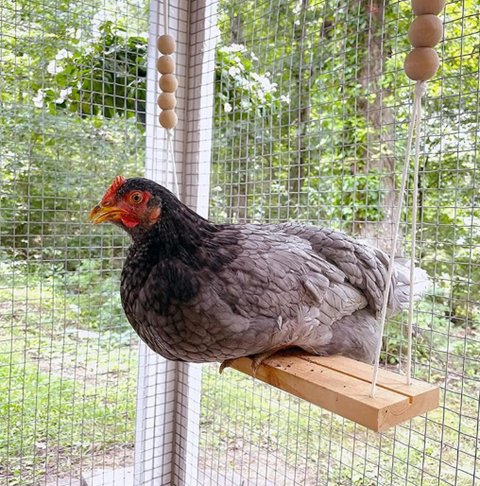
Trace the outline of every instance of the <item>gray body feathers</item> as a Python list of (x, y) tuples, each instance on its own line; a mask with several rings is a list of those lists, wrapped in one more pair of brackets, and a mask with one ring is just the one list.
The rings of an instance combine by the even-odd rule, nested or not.
[[(170, 359), (197, 362), (217, 361), (260, 353), (275, 349), (297, 346), (311, 353), (322, 355), (341, 354), (367, 362), (372, 362), (377, 342), (379, 326), (377, 319), (382, 306), (388, 266), (388, 256), (378, 249), (361, 244), (345, 234), (328, 229), (294, 223), (274, 225), (213, 225), (202, 220), (204, 231), (196, 230), (183, 243), (181, 234), (172, 236), (178, 246), (162, 244), (161, 237), (133, 245), (123, 271), (121, 288), (122, 300), (127, 316), (139, 335), (153, 350)], [(389, 315), (407, 308), (409, 293), (409, 269), (403, 260), (395, 265), (389, 302)], [(428, 280), (425, 272), (416, 269), (415, 288), (416, 298), (420, 297)]]

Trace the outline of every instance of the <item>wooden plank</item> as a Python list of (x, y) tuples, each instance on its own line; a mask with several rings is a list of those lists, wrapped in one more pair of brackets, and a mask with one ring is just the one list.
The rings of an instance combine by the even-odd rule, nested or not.
[[(382, 380), (389, 387), (378, 387), (375, 398), (370, 397), (370, 383), (366, 378), (366, 369), (362, 367), (360, 378), (354, 375), (354, 364), (358, 365), (357, 361), (334, 363), (329, 363), (330, 358), (320, 358), (302, 353), (281, 353), (268, 359), (257, 369), (256, 378), (278, 388), (373, 430), (382, 431), (421, 414), (438, 406), (438, 389), (427, 384), (427, 388), (422, 388), (423, 382), (415, 382), (415, 393), (409, 395), (397, 392), (392, 384), (396, 381), (393, 373), (386, 372), (382, 373)], [(230, 367), (252, 376), (251, 359), (241, 358), (234, 361)], [(316, 362), (317, 358), (325, 361)]]
[[(372, 383), (373, 367), (365, 363), (341, 356), (321, 357), (304, 354), (297, 354), (298, 357), (307, 361), (312, 362), (336, 371), (358, 378), (371, 384)], [(418, 397), (422, 395), (431, 395), (433, 390), (439, 391), (438, 387), (419, 380), (413, 379), (411, 385), (406, 384), (404, 375), (388, 371), (384, 369), (379, 369), (377, 382), (378, 386), (407, 396), (412, 401), (414, 397)]]

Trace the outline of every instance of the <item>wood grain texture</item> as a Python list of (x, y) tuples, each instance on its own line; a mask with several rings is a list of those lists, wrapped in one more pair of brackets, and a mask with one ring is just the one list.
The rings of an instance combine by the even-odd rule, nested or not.
[[(276, 354), (263, 362), (257, 371), (256, 378), (269, 384), (375, 431), (384, 431), (392, 427), (438, 407), (439, 401), (439, 388), (415, 379), (412, 385), (406, 385), (404, 376), (380, 369), (377, 392), (375, 398), (370, 397), (371, 378), (373, 371), (372, 366), (339, 356), (325, 358), (300, 353)], [(253, 377), (250, 358), (241, 358), (234, 361), (231, 367)]]

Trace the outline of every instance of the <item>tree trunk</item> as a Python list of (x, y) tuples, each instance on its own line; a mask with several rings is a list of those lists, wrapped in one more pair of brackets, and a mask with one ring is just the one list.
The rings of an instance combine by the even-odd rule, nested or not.
[[(384, 98), (388, 96), (388, 92), (381, 87), (381, 78), (383, 71), (383, 60), (386, 56), (382, 49), (383, 42), (382, 33), (382, 27), (384, 18), (384, 0), (360, 0), (369, 19), (369, 25), (365, 37), (365, 52), (361, 63), (360, 82), (363, 89), (363, 94), (357, 102), (365, 118), (367, 126), (367, 134), (365, 164), (363, 169), (365, 174), (376, 172), (380, 174), (379, 187), (379, 201), (381, 218), (377, 221), (356, 221), (356, 229), (367, 242), (389, 252), (392, 244), (394, 209), (400, 201), (395, 185), (395, 160), (393, 156), (394, 148), (394, 117), (391, 109), (385, 105)], [(401, 254), (402, 245), (400, 236), (396, 253)]]
[[(309, 161), (309, 156), (305, 142), (305, 135), (310, 122), (310, 81), (313, 75), (311, 62), (304, 65), (303, 44), (305, 40), (306, 28), (306, 14), (309, 4), (308, 0), (302, 0), (300, 15), (300, 21), (295, 28), (295, 37), (294, 41), (297, 63), (293, 63), (292, 77), (295, 81), (297, 89), (297, 116), (296, 151), (294, 163), (290, 167), (288, 175), (287, 190), (291, 201), (295, 204), (299, 202), (301, 188), (304, 182), (305, 174), (305, 170)], [(295, 16), (291, 17), (295, 20)], [(307, 86), (303, 85), (307, 82)]]

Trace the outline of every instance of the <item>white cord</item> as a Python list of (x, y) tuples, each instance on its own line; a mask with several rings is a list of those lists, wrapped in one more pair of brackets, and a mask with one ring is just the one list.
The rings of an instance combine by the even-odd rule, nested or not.
[[(178, 179), (177, 175), (175, 157), (173, 139), (173, 129), (166, 129), (167, 151), (167, 183), (168, 181), (168, 170), (171, 169), (173, 176), (173, 187), (175, 195), (179, 198), (180, 197), (179, 190)], [(164, 32), (167, 35), (169, 31), (169, 20), (168, 16), (169, 6), (169, 0), (163, 0), (163, 6)]]
[(164, 0), (163, 3), (163, 9), (164, 27), (165, 35), (167, 35), (169, 31), (169, 24), (168, 11), (169, 9), (168, 0)]
[(399, 203), (394, 212), (394, 231), (393, 235), (383, 303), (380, 320), (380, 327), (379, 338), (375, 358), (374, 368), (372, 380), (371, 397), (375, 397), (381, 351), (382, 347), (382, 340), (384, 331), (395, 258), (398, 240), (402, 208), (406, 190), (412, 143), (415, 130), (417, 128), (417, 137), (415, 147), (415, 155), (414, 172), (415, 184), (413, 196), (412, 239), (412, 247), (410, 275), (409, 312), (408, 360), (407, 383), (411, 383), (411, 358), (413, 318), (413, 309), (414, 303), (413, 284), (415, 257), (415, 237), (418, 191), (419, 141), (419, 130), (421, 119), (421, 100), (426, 92), (426, 81), (418, 81), (415, 87), (415, 94), (411, 121), (410, 124), (400, 190), (399, 195)]
[[(170, 162), (171, 169), (173, 174), (173, 179), (174, 191), (175, 195), (179, 198), (180, 197), (179, 190), (178, 180), (176, 168), (174, 149), (173, 138), (173, 129), (166, 129), (167, 137), (167, 162)], [(168, 165), (167, 167), (167, 174), (168, 172)]]
[(416, 94), (419, 97), (416, 116), (416, 136), (415, 145), (413, 193), (412, 210), (412, 221), (410, 271), (409, 304), (408, 337), (407, 367), (406, 384), (411, 385), (412, 367), (412, 347), (413, 325), (414, 301), (414, 289), (415, 267), (416, 245), (417, 218), (418, 208), (418, 189), (420, 149), (421, 125), (422, 113), (421, 98), (425, 95), (426, 89), (426, 84), (424, 81), (423, 84), (417, 83), (415, 90)]

